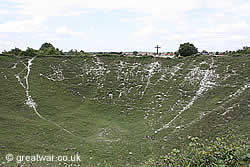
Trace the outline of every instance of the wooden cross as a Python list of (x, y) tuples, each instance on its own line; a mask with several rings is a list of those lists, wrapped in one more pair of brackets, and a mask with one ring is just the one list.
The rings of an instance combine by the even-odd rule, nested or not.
[(161, 48), (158, 44), (155, 48), (157, 49), (157, 55), (159, 53), (158, 50), (160, 48)]

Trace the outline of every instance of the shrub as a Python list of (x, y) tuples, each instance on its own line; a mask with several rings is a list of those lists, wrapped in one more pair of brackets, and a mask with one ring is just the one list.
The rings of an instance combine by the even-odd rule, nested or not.
[(178, 52), (181, 56), (190, 56), (194, 54), (198, 53), (198, 50), (193, 44), (189, 43), (183, 43), (185, 44), (180, 44), (180, 46)]
[(191, 141), (187, 147), (183, 150), (173, 149), (171, 153), (161, 157), (157, 160), (151, 159), (145, 163), (145, 167), (174, 166), (205, 166), (203, 167), (212, 166), (240, 166), (249, 163), (250, 154), (247, 154), (248, 148), (247, 141), (233, 135), (230, 135), (226, 137), (217, 137), (215, 141), (208, 142), (207, 141), (205, 145), (198, 137), (191, 137)]
[(32, 48), (27, 47), (29, 48), (25, 49), (27, 50), (22, 53), (26, 56), (31, 56), (29, 57), (36, 56), (38, 53), (38, 51)]

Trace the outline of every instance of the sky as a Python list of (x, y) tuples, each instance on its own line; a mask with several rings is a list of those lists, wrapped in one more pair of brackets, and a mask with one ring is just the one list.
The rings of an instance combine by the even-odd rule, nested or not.
[(4, 50), (9, 50), (16, 47), (24, 50), (28, 47), (39, 49), (42, 44), (46, 42), (52, 43), (56, 47), (66, 51), (73, 49), (82, 50), (87, 52), (96, 51), (141, 51), (154, 52), (157, 44), (161, 46), (160, 52), (176, 51), (181, 43), (190, 42), (194, 44), (199, 50), (216, 51), (236, 50), (246, 46), (250, 46), (250, 0), (0, 0), (0, 53)]

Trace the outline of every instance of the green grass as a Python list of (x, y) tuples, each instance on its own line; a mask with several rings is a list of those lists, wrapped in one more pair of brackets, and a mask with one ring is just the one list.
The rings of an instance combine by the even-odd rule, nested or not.
[[(189, 142), (187, 136), (198, 136), (202, 141), (208, 138), (212, 140), (226, 133), (227, 129), (234, 129), (239, 135), (247, 137), (249, 131), (248, 124), (248, 88), (235, 96), (229, 97), (248, 83), (249, 60), (247, 56), (231, 57), (213, 57), (205, 56), (176, 59), (150, 58), (130, 58), (117, 56), (79, 57), (37, 57), (33, 62), (29, 78), (30, 94), (37, 105), (38, 112), (49, 121), (44, 120), (39, 118), (32, 109), (25, 104), (26, 96), (25, 91), (14, 76), (25, 68), (23, 62), (27, 64), (28, 58), (0, 56), (0, 162), (6, 162), (5, 156), (8, 152), (17, 155), (34, 155), (38, 154), (45, 155), (51, 154), (58, 155), (74, 155), (77, 151), (81, 156), (80, 166), (103, 166), (107, 164), (114, 166), (141, 166), (152, 157), (159, 157), (168, 153), (174, 148), (181, 148)], [(206, 70), (214, 70), (213, 77), (208, 81), (216, 83), (212, 88), (208, 88), (195, 100), (193, 104), (171, 123), (169, 128), (164, 129), (155, 135), (154, 131), (162, 127), (176, 116), (192, 99), (200, 88), (200, 84)], [(158, 62), (160, 66), (155, 69), (149, 80), (150, 63)], [(189, 72), (197, 66), (200, 72), (192, 76)], [(74, 137), (54, 124), (58, 124), (74, 134)], [(20, 77), (24, 77), (28, 71), (24, 70)], [(62, 80), (54, 81), (47, 78), (59, 79), (63, 75)], [(200, 118), (201, 113), (208, 113), (201, 120)], [(213, 69), (209, 69), (212, 61), (214, 61)], [(16, 69), (11, 68), (17, 63)], [(46, 165), (48, 163), (40, 162), (40, 164)], [(108, 94), (112, 93), (113, 98)], [(177, 65), (180, 69), (176, 69)]]

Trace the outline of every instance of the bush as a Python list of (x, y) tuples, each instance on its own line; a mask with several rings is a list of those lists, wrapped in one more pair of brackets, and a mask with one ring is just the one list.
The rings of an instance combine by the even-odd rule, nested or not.
[(173, 149), (171, 153), (161, 157), (157, 160), (151, 159), (145, 163), (145, 167), (173, 166), (205, 166), (203, 167), (212, 166), (237, 166), (248, 165), (250, 156), (247, 152), (248, 150), (247, 140), (243, 140), (239, 137), (232, 135), (230, 135), (226, 137), (217, 137), (215, 141), (212, 141), (206, 144), (203, 144), (198, 137), (191, 137), (191, 141), (187, 147), (183, 150)]
[(62, 55), (63, 53), (63, 52), (59, 50), (60, 49), (54, 47), (52, 44), (48, 43), (44, 43), (44, 45), (43, 43), (39, 50), (39, 55)]
[(248, 46), (244, 47), (243, 48), (243, 49), (238, 50), (237, 53), (242, 54), (250, 54), (250, 47), (246, 47)]
[(50, 48), (55, 50), (55, 48), (52, 44), (48, 43), (43, 43), (40, 48), (39, 50), (47, 51), (45, 50), (49, 49), (50, 49)]
[(189, 43), (183, 43), (185, 44), (180, 44), (180, 46), (178, 52), (181, 56), (190, 56), (194, 54), (198, 53), (198, 50), (193, 44)]
[(25, 53), (20, 49), (18, 48), (14, 48), (14, 49), (9, 50), (11, 51), (4, 51), (3, 54), (10, 55), (21, 56)]
[(29, 48), (25, 49), (27, 50), (22, 53), (26, 56), (31, 56), (29, 57), (36, 56), (38, 53), (38, 51), (32, 48), (27, 47)]

